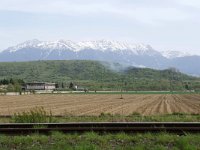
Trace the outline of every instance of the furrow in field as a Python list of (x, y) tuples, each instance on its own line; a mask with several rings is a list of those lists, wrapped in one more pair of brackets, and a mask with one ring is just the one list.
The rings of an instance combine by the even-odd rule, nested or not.
[(51, 110), (54, 115), (63, 115), (67, 114), (76, 115), (98, 115), (102, 113), (121, 114), (128, 115), (134, 113), (132, 112), (137, 112), (145, 115), (160, 114), (177, 112), (190, 113), (200, 113), (200, 96), (196, 94), (179, 95), (169, 94), (165, 95), (159, 94), (146, 94), (148, 95), (142, 94), (133, 94), (135, 95), (129, 94), (124, 94), (122, 99), (120, 99), (120, 95), (116, 94), (65, 94), (53, 95), (50, 94), (46, 95), (33, 95), (11, 96), (0, 96), (0, 115), (11, 115), (17, 112), (21, 112), (35, 107), (36, 106), (43, 106), (47, 110)]

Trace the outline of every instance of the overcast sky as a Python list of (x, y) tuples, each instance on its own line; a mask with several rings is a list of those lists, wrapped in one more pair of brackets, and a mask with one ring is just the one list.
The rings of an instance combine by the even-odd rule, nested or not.
[(8, 46), (12, 46), (30, 39), (49, 40), (65, 39), (75, 41), (94, 40), (105, 39), (109, 40), (126, 41), (130, 43), (139, 43), (150, 44), (155, 50), (175, 50), (191, 52), (200, 54), (200, 0), (0, 0), (0, 51), (8, 47)]

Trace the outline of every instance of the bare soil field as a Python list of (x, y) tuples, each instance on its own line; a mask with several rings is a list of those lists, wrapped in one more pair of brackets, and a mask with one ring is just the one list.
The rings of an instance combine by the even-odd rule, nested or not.
[(145, 115), (151, 115), (173, 113), (177, 112), (184, 113), (191, 113), (200, 114), (200, 95), (196, 94), (171, 95), (169, 94), (137, 94), (139, 95), (133, 94), (127, 94), (123, 95), (123, 99), (120, 99), (120, 95), (116, 94), (71, 94), (66, 94), (54, 95), (48, 94), (50, 95), (33, 95), (11, 96), (0, 96), (0, 115), (11, 115), (17, 112), (20, 112), (28, 110), (37, 106), (43, 106), (47, 111), (51, 110), (54, 115), (98, 115), (102, 113), (119, 114), (126, 115), (131, 114), (136, 112)]

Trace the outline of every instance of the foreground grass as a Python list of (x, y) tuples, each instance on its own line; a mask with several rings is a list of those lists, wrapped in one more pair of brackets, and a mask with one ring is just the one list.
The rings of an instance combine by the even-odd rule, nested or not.
[(49, 116), (51, 117), (46, 117), (42, 120), (44, 121), (35, 121), (34, 116), (30, 116), (29, 121), (27, 121), (27, 116), (24, 117), (26, 117), (25, 120), (23, 115), (21, 120), (20, 118), (15, 116), (11, 117), (5, 118), (4, 117), (0, 117), (0, 123), (20, 123), (39, 122), (53, 122), (57, 123), (64, 122), (200, 122), (200, 114), (194, 114), (174, 113), (172, 114), (160, 115), (144, 116), (137, 113), (132, 113), (134, 114), (126, 116), (124, 115), (116, 114), (114, 115), (110, 114), (106, 114), (102, 113), (101, 115), (97, 116), (78, 116), (68, 115), (57, 117)]
[(96, 133), (92, 132), (81, 134), (66, 134), (55, 132), (50, 135), (37, 135), (37, 134), (25, 136), (10, 136), (0, 135), (0, 149), (8, 150), (12, 149), (23, 150), (27, 149), (42, 150), (40, 149), (57, 150), (71, 149), (80, 150), (91, 150), (96, 149), (94, 150), (111, 149), (119, 149), (150, 150), (163, 150), (167, 149), (182, 150), (195, 150), (200, 149), (200, 134), (188, 134), (183, 136), (179, 136), (174, 134), (163, 133), (155, 134), (150, 133), (142, 134), (127, 134), (123, 133), (113, 134), (106, 134), (100, 135)]
[(137, 113), (133, 113), (132, 115), (128, 115), (128, 116), (116, 114), (114, 115), (110, 114), (106, 114), (102, 113), (101, 115), (97, 116), (70, 116), (70, 115), (58, 118), (54, 118), (54, 121), (57, 122), (199, 122), (200, 120), (200, 114), (189, 114), (177, 113), (162, 115), (160, 115), (144, 116)]

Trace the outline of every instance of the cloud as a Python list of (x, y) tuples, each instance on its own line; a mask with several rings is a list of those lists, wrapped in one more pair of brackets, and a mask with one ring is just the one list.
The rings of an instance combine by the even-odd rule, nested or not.
[[(13, 11), (17, 11), (31, 13), (39, 13), (56, 14), (76, 16), (83, 16), (87, 15), (91, 16), (95, 16), (95, 14), (107, 14), (112, 15), (118, 17), (123, 17), (131, 19), (135, 19), (140, 22), (150, 24), (155, 24), (161, 21), (179, 21), (188, 19), (191, 15), (178, 7), (177, 7), (181, 0), (174, 0), (174, 1), (170, 0), (167, 2), (162, 2), (157, 0), (153, 0), (150, 2), (146, 0), (107, 0), (49, 0), (1, 0), (0, 10)], [(189, 5), (194, 3), (183, 3)], [(173, 2), (177, 1), (177, 3)]]
[(200, 8), (200, 1), (198, 0), (176, 0), (178, 4), (179, 3), (181, 5), (188, 6), (189, 7)]
[(76, 1), (64, 0), (41, 0), (43, 1), (37, 0), (4, 0), (2, 3), (1, 1), (0, 10), (16, 11), (34, 13), (43, 13), (62, 14), (80, 14), (84, 13), (85, 14), (93, 12), (105, 11), (106, 7), (107, 4), (103, 3), (93, 2), (86, 1), (86, 3), (81, 3), (80, 1), (74, 0)]
[(0, 46), (5, 45), (2, 47), (11, 46), (10, 41), (14, 39), (17, 43), (26, 40), (34, 38), (49, 40), (57, 38), (73, 39), (99, 39), (104, 38), (119, 40), (123, 39), (126, 40), (151, 44), (154, 48), (159, 44), (158, 49), (194, 49), (198, 50), (200, 47), (198, 39), (200, 38), (200, 32), (199, 28), (200, 24), (200, 20), (196, 19), (200, 16), (200, 0), (0, 0), (0, 41), (2, 41)]

